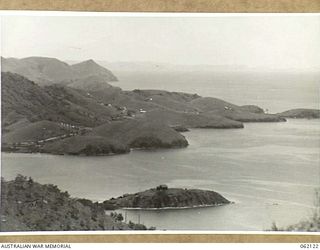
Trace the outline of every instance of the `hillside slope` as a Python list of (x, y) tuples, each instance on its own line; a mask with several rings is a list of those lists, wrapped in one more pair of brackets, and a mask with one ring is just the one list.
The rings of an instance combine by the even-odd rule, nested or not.
[(100, 125), (112, 119), (112, 117), (120, 113), (116, 108), (106, 106), (99, 102), (88, 93), (82, 90), (78, 90), (59, 85), (54, 85), (43, 87), (37, 85), (31, 81), (17, 74), (7, 72), (1, 74), (2, 90), (2, 103), (1, 107), (2, 111), (2, 122), (3, 128), (18, 122), (22, 119), (26, 119), (31, 122), (46, 120), (57, 122), (62, 122), (82, 126), (86, 126), (91, 127)]
[(83, 155), (91, 156), (94, 155), (106, 155), (115, 154), (128, 153), (131, 149), (126, 145), (121, 143), (119, 140), (115, 141), (105, 137), (99, 136), (74, 136), (72, 137), (45, 144), (41, 151), (41, 152), (45, 153), (58, 154)]
[(90, 75), (92, 76), (88, 76), (78, 79), (72, 80), (66, 83), (65, 84), (69, 87), (77, 89), (80, 89), (89, 92), (91, 91), (96, 92), (101, 92), (99, 91), (107, 92), (111, 91), (114, 92), (118, 92), (122, 90), (118, 87), (115, 87), (109, 84), (103, 77), (96, 75)]
[(160, 90), (144, 90), (122, 91), (113, 92), (101, 90), (102, 91), (90, 92), (94, 97), (105, 103), (108, 103), (114, 106), (123, 107), (136, 114), (143, 110), (147, 116), (153, 119), (160, 120), (170, 125), (180, 125), (191, 128), (243, 128), (242, 122), (274, 122), (285, 121), (285, 119), (276, 115), (265, 114), (262, 109), (254, 105), (240, 106), (235, 105), (216, 98), (206, 97), (201, 97), (195, 94), (191, 94), (176, 92), (171, 92)]
[(186, 147), (188, 143), (184, 136), (180, 134), (165, 124), (156, 122), (151, 120), (147, 118), (142, 118), (140, 119), (129, 119), (121, 121), (117, 121), (110, 123), (94, 128), (90, 134), (93, 135), (103, 136), (112, 140), (119, 141), (128, 145), (132, 148), (163, 148), (182, 147)]
[(315, 119), (320, 118), (320, 110), (318, 109), (293, 109), (291, 110), (285, 111), (281, 113), (278, 114), (279, 116), (287, 118), (298, 118)]
[[(91, 203), (87, 205), (79, 200), (73, 198), (69, 196), (68, 192), (63, 192), (59, 190), (57, 186), (51, 184), (43, 185), (33, 181), (31, 178), (27, 179), (26, 177), (19, 175), (12, 181), (6, 181), (2, 179), (1, 184), (1, 208), (0, 212), (1, 218), (0, 231), (4, 232), (17, 231), (71, 231), (80, 230), (84, 231), (91, 230), (130, 230), (136, 226), (134, 224), (128, 225), (105, 214), (104, 208), (97, 203)], [(140, 226), (139, 229), (147, 229)]]
[(1, 85), (2, 101), (1, 105), (2, 115), (2, 128), (8, 125), (10, 125), (18, 121), (23, 118), (29, 120), (29, 121), (44, 120), (45, 113), (49, 113), (47, 116), (55, 112), (53, 112), (52, 108), (45, 108), (45, 111), (43, 111), (44, 107), (48, 106), (54, 102), (50, 96), (41, 88), (37, 85), (26, 78), (21, 76), (17, 74), (9, 73), (1, 73)]
[(74, 73), (70, 70), (70, 66), (66, 63), (54, 58), (38, 57), (29, 57), (21, 59), (11, 58), (6, 59), (2, 57), (1, 60), (1, 72), (9, 72), (16, 73), (25, 77), (41, 85), (46, 85), (56, 83), (65, 80), (69, 80), (74, 78)]
[(64, 127), (63, 127), (57, 123), (49, 121), (44, 120), (33, 123), (31, 123), (23, 127), (18, 128), (10, 132), (6, 133), (2, 136), (2, 143), (8, 143), (29, 142), (43, 140), (52, 137), (54, 137), (62, 135), (69, 133), (69, 131)]
[[(262, 113), (261, 108), (257, 107), (254, 109), (247, 106), (242, 107), (224, 101), (217, 98), (209, 97), (202, 97), (191, 101), (192, 105), (197, 108), (204, 112), (211, 114), (219, 115), (229, 119), (241, 122), (280, 122), (285, 121), (285, 119), (277, 115), (270, 114), (266, 114)], [(258, 109), (260, 112), (257, 112)]]
[(203, 113), (188, 113), (168, 110), (162, 109), (156, 109), (146, 113), (146, 116), (153, 121), (164, 122), (170, 126), (182, 126), (188, 128), (242, 128), (244, 127), (242, 123), (237, 121), (232, 120), (219, 115)]

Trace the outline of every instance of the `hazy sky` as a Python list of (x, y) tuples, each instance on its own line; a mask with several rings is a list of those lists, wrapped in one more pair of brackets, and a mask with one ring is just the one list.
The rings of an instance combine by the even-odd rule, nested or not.
[(12, 16), (2, 17), (1, 33), (2, 53), (3, 57), (12, 57), (43, 56), (54, 57), (64, 60), (84, 60), (88, 59), (103, 60), (111, 62), (124, 61), (149, 61), (176, 64), (242, 65), (250, 67), (285, 69), (286, 68), (320, 68), (320, 16), (267, 16), (227, 16), (205, 17), (42, 17)]

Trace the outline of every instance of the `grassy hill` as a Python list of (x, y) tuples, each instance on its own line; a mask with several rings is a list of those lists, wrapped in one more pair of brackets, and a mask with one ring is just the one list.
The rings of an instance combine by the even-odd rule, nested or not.
[[(40, 120), (44, 114), (42, 107), (48, 106), (53, 101), (51, 97), (40, 87), (26, 78), (16, 74), (10, 73), (1, 73), (1, 83), (2, 101), (1, 105), (2, 113), (2, 127), (10, 125), (18, 121), (23, 118), (32, 121)], [(46, 111), (52, 112), (50, 109)]]
[(27, 119), (21, 116), (21, 119), (20, 119), (16, 122), (6, 126), (5, 129), (3, 126), (2, 128), (2, 132), (3, 134), (8, 132), (23, 128), (26, 126), (28, 126), (31, 122)]
[(287, 118), (300, 118), (315, 119), (320, 118), (320, 110), (318, 109), (293, 109), (291, 110), (285, 111), (281, 113), (278, 114), (279, 116)]
[(149, 119), (160, 122), (165, 122), (170, 126), (174, 126), (181, 125), (188, 128), (243, 128), (243, 123), (229, 119), (222, 116), (212, 114), (202, 113), (196, 112), (198, 113), (188, 113), (169, 110), (161, 109), (156, 109), (146, 113), (146, 115)]
[(261, 108), (255, 105), (242, 105), (244, 106), (240, 106), (240, 108), (241, 110), (253, 113), (263, 114), (264, 112), (265, 111)]
[(22, 119), (26, 119), (31, 122), (47, 120), (91, 127), (99, 125), (111, 120), (113, 115), (114, 117), (121, 112), (115, 108), (106, 106), (99, 102), (88, 93), (82, 90), (74, 89), (60, 85), (54, 85), (41, 87), (22, 76), (8, 72), (1, 74), (2, 86), (2, 122), (3, 128), (18, 122)]
[(89, 92), (104, 102), (110, 103), (115, 106), (122, 106), (132, 110), (138, 113), (140, 109), (147, 111), (147, 114), (156, 119), (156, 114), (160, 116), (162, 120), (167, 122), (167, 124), (176, 123), (190, 128), (194, 127), (205, 128), (243, 128), (242, 122), (274, 122), (285, 121), (285, 119), (277, 115), (265, 114), (261, 108), (253, 105), (239, 106), (232, 104), (216, 98), (208, 97), (201, 97), (195, 94), (191, 94), (176, 92), (171, 92), (159, 90), (145, 90), (121, 91), (114, 93), (102, 90), (98, 93)]
[(69, 65), (59, 60), (54, 58), (38, 57), (29, 57), (21, 59), (11, 58), (5, 59), (7, 58), (1, 58), (1, 62), (2, 66), (1, 71), (4, 72), (9, 72), (16, 73), (25, 77), (39, 84), (44, 85), (52, 84), (66, 79), (70, 80), (74, 77)]
[(106, 103), (109, 103), (114, 106), (125, 107), (131, 110), (135, 113), (139, 113), (141, 109), (147, 112), (148, 117), (165, 122), (169, 125), (180, 125), (191, 128), (243, 128), (242, 122), (272, 122), (285, 121), (285, 119), (275, 115), (264, 114), (262, 109), (254, 105), (240, 106), (235, 105), (216, 98), (202, 97), (195, 94), (191, 94), (176, 92), (171, 92), (159, 90), (145, 90), (123, 91), (114, 92), (101, 90), (96, 92), (89, 92), (96, 98)]
[(103, 77), (96, 75), (93, 75), (85, 77), (78, 79), (72, 80), (68, 82), (65, 83), (67, 86), (72, 88), (79, 89), (89, 92), (91, 91), (96, 92), (102, 91), (107, 92), (111, 91), (118, 92), (121, 90), (119, 87), (115, 87), (109, 84)]
[(28, 124), (28, 125), (16, 129), (11, 132), (5, 133), (2, 138), (2, 143), (6, 143), (31, 142), (42, 140), (52, 137), (54, 137), (62, 135), (69, 133), (69, 131), (64, 127), (63, 127), (57, 123), (49, 121), (44, 120), (37, 122)]
[[(259, 107), (255, 106), (255, 108), (246, 106), (238, 106), (213, 97), (206, 97), (202, 98), (197, 98), (191, 102), (193, 106), (199, 109), (204, 112), (211, 114), (219, 115), (229, 119), (241, 122), (278, 122), (285, 121), (285, 119), (277, 115), (268, 114), (264, 114)], [(257, 112), (258, 109), (261, 112)]]
[(162, 107), (169, 110), (185, 112), (195, 112), (199, 111), (197, 108), (190, 104), (191, 101), (200, 97), (199, 95), (179, 92), (172, 92), (161, 90), (140, 90), (136, 89), (136, 90), (126, 92), (127, 95), (136, 100), (142, 101), (153, 104), (159, 107)]
[(46, 143), (40, 152), (56, 154), (85, 155), (103, 155), (116, 154), (127, 153), (131, 150), (126, 144), (122, 144), (119, 140), (111, 140), (108, 138), (100, 136), (75, 136), (60, 140), (54, 142)]
[(116, 121), (102, 125), (98, 127), (94, 128), (90, 134), (93, 135), (103, 136), (112, 140), (122, 142), (128, 145), (132, 148), (163, 148), (180, 147), (184, 147), (188, 145), (188, 143), (184, 136), (183, 136), (165, 124), (157, 122), (147, 118), (143, 118), (139, 119), (128, 119), (120, 121)]

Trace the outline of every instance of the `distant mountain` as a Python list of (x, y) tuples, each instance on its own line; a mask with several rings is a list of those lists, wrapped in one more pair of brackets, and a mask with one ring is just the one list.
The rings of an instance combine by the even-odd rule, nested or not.
[(88, 60), (83, 62), (72, 65), (71, 66), (71, 67), (75, 73), (77, 79), (82, 78), (93, 76), (99, 76), (104, 78), (105, 80), (110, 81), (117, 81), (117, 78), (113, 75), (111, 71), (101, 66), (94, 61), (92, 60)]
[(112, 73), (112, 72), (99, 65), (92, 60), (90, 60), (80, 63), (74, 65), (70, 65), (55, 58), (39, 57), (29, 57), (21, 59), (11, 58), (5, 58), (1, 57), (1, 72), (10, 72), (19, 74), (25, 77), (41, 86), (45, 85), (49, 85), (62, 82), (68, 84), (69, 81), (83, 78), (93, 76), (98, 76), (102, 78), (106, 81), (117, 81), (117, 79)]
[(74, 75), (69, 65), (59, 60), (54, 58), (36, 57), (29, 57), (21, 59), (9, 58), (8, 59), (1, 57), (1, 72), (10, 72), (19, 74), (35, 82), (40, 85), (47, 85), (74, 78)]

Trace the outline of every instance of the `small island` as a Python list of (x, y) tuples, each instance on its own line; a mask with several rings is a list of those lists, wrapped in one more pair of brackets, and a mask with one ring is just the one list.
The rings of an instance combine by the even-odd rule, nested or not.
[(225, 198), (217, 192), (206, 190), (192, 189), (174, 188), (170, 188), (166, 185), (160, 185), (155, 188), (133, 194), (125, 194), (117, 198), (112, 198), (109, 200), (103, 202), (105, 209), (117, 209), (121, 208), (130, 209), (128, 208), (137, 209), (176, 209), (201, 207), (216, 206), (225, 205), (231, 202)]

